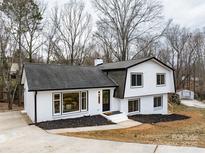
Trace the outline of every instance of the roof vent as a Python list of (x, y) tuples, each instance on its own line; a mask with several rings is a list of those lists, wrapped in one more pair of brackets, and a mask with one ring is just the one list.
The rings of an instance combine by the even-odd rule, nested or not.
[(97, 66), (104, 64), (103, 63), (103, 59), (98, 58), (94, 60), (94, 65)]

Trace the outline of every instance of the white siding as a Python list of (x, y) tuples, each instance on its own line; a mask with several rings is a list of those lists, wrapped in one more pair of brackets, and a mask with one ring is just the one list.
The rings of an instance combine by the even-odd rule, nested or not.
[(25, 78), (24, 85), (24, 110), (25, 110), (27, 114), (34, 123), (34, 116), (35, 118), (34, 113), (34, 92), (28, 92), (28, 88), (27, 81)]
[[(54, 91), (38, 92), (37, 97), (37, 113), (38, 113), (37, 117), (37, 121), (40, 122), (45, 121), (49, 121), (59, 119), (73, 118), (91, 115), (97, 115), (102, 113), (102, 90), (104, 89), (87, 89), (88, 93), (88, 111), (86, 112), (70, 113), (65, 115), (55, 116), (53, 115), (52, 110), (53, 112), (52, 101), (52, 95), (53, 93), (66, 92), (72, 92), (70, 91)], [(111, 111), (118, 111), (119, 109), (119, 100), (112, 97), (113, 96), (114, 88), (105, 88), (111, 90), (111, 98), (110, 103)], [(101, 102), (99, 105), (98, 100), (98, 91), (101, 91)], [(76, 91), (82, 91), (80, 90), (73, 90)]]
[[(157, 62), (153, 61), (147, 61), (147, 62), (137, 65), (128, 69), (126, 82), (125, 97), (125, 98), (143, 96), (148, 96), (152, 95), (168, 93), (175, 92), (174, 86), (173, 71), (166, 68), (158, 64)], [(143, 87), (137, 88), (132, 88), (131, 85), (131, 73), (135, 73), (133, 72), (138, 72), (143, 73)], [(158, 73), (165, 73), (166, 75), (166, 85), (164, 86), (157, 86), (156, 83), (156, 74)]]
[[(120, 111), (125, 113), (129, 115), (138, 114), (167, 114), (168, 112), (168, 103), (166, 102), (168, 102), (167, 98), (168, 100), (168, 96), (167, 94), (163, 94), (161, 95), (157, 95), (145, 96), (137, 97), (129, 98), (132, 100), (136, 99), (140, 99), (140, 112), (132, 113), (128, 113), (128, 103), (129, 99), (126, 99), (121, 100), (121, 106)], [(156, 96), (162, 96), (163, 98), (163, 103), (162, 108), (155, 109), (154, 106), (154, 97)]]

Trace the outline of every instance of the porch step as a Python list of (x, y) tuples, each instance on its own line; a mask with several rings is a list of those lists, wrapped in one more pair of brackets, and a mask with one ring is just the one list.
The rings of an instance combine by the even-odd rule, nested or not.
[(113, 114), (109, 115), (108, 116), (105, 112), (105, 114), (102, 114), (102, 116), (111, 121), (114, 123), (119, 123), (125, 121), (129, 120), (128, 119), (127, 115), (123, 113), (118, 112), (120, 113), (116, 114), (111, 115)]

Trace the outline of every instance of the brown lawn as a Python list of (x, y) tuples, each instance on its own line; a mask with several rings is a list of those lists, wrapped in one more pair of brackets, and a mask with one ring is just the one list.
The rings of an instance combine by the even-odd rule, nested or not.
[(190, 117), (189, 119), (176, 121), (166, 122), (162, 122), (154, 124), (143, 124), (137, 127), (126, 129), (113, 130), (103, 131), (83, 132), (75, 133), (70, 133), (60, 134), (63, 135), (79, 137), (97, 139), (128, 142), (146, 143), (153, 144), (162, 144), (175, 145), (192, 146), (205, 147), (205, 109), (201, 109), (191, 108), (180, 105), (174, 105), (174, 113)]

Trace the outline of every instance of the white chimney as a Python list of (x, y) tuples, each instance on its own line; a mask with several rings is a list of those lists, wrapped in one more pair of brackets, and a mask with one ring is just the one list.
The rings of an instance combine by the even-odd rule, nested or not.
[(103, 59), (98, 58), (94, 60), (94, 64), (95, 66), (99, 66), (99, 65), (103, 64)]

